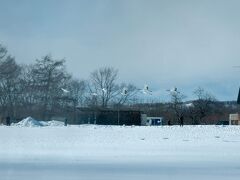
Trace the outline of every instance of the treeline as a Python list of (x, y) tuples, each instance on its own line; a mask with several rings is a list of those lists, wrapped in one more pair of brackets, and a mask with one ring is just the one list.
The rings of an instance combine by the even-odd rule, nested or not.
[(186, 124), (207, 124), (214, 123), (220, 118), (226, 119), (228, 113), (236, 111), (235, 106), (228, 106), (217, 101), (215, 97), (207, 92), (203, 89), (199, 88), (194, 91), (195, 99), (194, 101), (185, 102), (185, 97), (183, 93), (176, 90), (169, 91), (170, 97), (170, 102), (166, 103), (140, 103), (139, 89), (134, 84), (118, 83), (118, 70), (111, 67), (106, 67), (100, 68), (90, 73), (88, 80), (82, 80), (74, 78), (71, 75), (66, 69), (64, 59), (55, 59), (49, 55), (43, 57), (35, 60), (34, 64), (26, 65), (18, 64), (13, 57), (8, 52), (4, 46), (0, 45), (0, 117), (2, 120), (9, 116), (14, 120), (20, 120), (25, 117), (31, 116), (37, 119), (48, 120), (55, 116), (62, 117), (67, 117), (70, 121), (75, 122), (77, 115), (77, 110), (79, 107), (100, 108), (110, 108), (115, 109), (124, 108), (139, 110), (151, 116), (160, 116), (171, 120), (173, 124), (177, 124), (181, 116), (184, 116)]
[[(72, 119), (76, 118), (76, 107), (105, 107), (117, 105), (121, 105), (134, 99), (135, 94), (137, 89), (134, 85), (122, 83), (120, 84), (117, 83), (118, 76), (118, 72), (115, 68), (107, 67), (101, 68), (92, 72), (90, 75), (89, 80), (81, 80), (73, 78), (66, 70), (64, 59), (54, 59), (49, 55), (48, 55), (36, 60), (34, 64), (28, 65), (21, 65), (16, 62), (13, 56), (9, 54), (6, 48), (0, 45), (0, 114), (2, 118), (9, 116), (13, 119), (20, 119), (27, 116), (32, 116), (44, 120), (48, 120), (54, 116), (60, 116), (69, 117)], [(122, 88), (126, 88), (128, 92), (123, 97), (122, 93)]]
[[(228, 121), (229, 119), (229, 114), (238, 112), (238, 106), (235, 101), (228, 102), (224, 102), (214, 101), (216, 102), (212, 102), (209, 108), (205, 108), (201, 109), (193, 106), (189, 108), (188, 103), (190, 102), (186, 102), (182, 103), (181, 115), (184, 117), (184, 124), (189, 125), (195, 125), (214, 124), (218, 123), (220, 121)], [(167, 103), (154, 103), (136, 104), (133, 106), (137, 107), (147, 114), (150, 117), (164, 117), (165, 121), (164, 122), (166, 125), (169, 119), (171, 123), (173, 125), (179, 125), (180, 121), (180, 117), (178, 117), (175, 113), (174, 109), (170, 108), (172, 107), (171, 101)], [(191, 103), (199, 103), (196, 101), (191, 101)]]

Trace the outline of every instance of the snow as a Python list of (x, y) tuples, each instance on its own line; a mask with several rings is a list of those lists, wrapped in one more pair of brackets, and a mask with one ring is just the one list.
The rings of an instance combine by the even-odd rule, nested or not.
[[(199, 179), (214, 179), (218, 180), (229, 179), (239, 179), (240, 175), (240, 126), (186, 126), (182, 127), (176, 126), (150, 127), (128, 126), (108, 126), (86, 125), (55, 126), (56, 121), (53, 126), (35, 126), (36, 121), (29, 120), (21, 121), (23, 125), (15, 126), (0, 126), (0, 177), (5, 177), (2, 179), (12, 180), (16, 179), (21, 180), (29, 180), (34, 178), (35, 180), (46, 179), (57, 180), (72, 179), (97, 180), (102, 179), (107, 180), (122, 179), (141, 180), (146, 179), (150, 180), (155, 179), (178, 179), (182, 180)], [(24, 124), (26, 121), (32, 123), (28, 128), (28, 123)]]
[(50, 120), (52, 121), (47, 121), (47, 126), (64, 126), (64, 122), (55, 120)]
[(36, 120), (31, 117), (28, 117), (19, 122), (15, 124), (12, 125), (14, 125), (24, 127), (37, 127), (45, 125), (39, 121)]
[(14, 126), (27, 127), (36, 127), (51, 126), (63, 126), (64, 124), (64, 122), (54, 120), (48, 121), (40, 121), (36, 120), (31, 117), (28, 117), (26, 118), (21, 121), (17, 123), (13, 123), (12, 125)]

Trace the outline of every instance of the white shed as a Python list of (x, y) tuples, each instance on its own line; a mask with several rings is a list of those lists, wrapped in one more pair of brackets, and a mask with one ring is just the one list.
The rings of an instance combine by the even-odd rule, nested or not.
[(240, 125), (240, 114), (236, 113), (237, 114), (230, 114), (229, 117), (229, 125)]
[(146, 116), (143, 118), (142, 119), (141, 125), (148, 126), (159, 126), (163, 125), (163, 122), (164, 118), (162, 117), (148, 117)]

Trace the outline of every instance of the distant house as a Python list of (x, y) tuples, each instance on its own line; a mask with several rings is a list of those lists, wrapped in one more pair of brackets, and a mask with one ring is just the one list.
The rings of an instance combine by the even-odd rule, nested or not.
[(240, 114), (236, 113), (237, 114), (230, 114), (229, 117), (229, 125), (240, 125)]
[(90, 108), (78, 108), (77, 118), (78, 124), (89, 124), (108, 125), (141, 125), (141, 116), (142, 112), (141, 111), (133, 110), (127, 110), (129, 109), (123, 110), (108, 109)]

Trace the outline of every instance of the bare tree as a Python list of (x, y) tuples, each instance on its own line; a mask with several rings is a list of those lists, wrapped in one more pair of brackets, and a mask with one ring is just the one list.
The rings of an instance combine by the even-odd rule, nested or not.
[(7, 55), (7, 51), (5, 47), (0, 46), (0, 103), (3, 113), (8, 115), (15, 116), (17, 103), (19, 102), (18, 100), (19, 94), (20, 92), (18, 87), (19, 85), (19, 78), (18, 78), (21, 73), (21, 67), (16, 63), (14, 58), (9, 55)]
[(63, 92), (62, 92), (61, 88), (64, 87), (67, 81), (70, 77), (66, 71), (65, 68), (64, 64), (65, 60), (55, 60), (50, 56), (48, 55), (39, 60), (36, 60), (36, 62), (33, 66), (32, 73), (33, 78), (33, 82), (32, 84), (34, 88), (35, 94), (39, 101), (42, 106), (42, 119), (46, 119), (47, 112), (48, 113), (53, 111), (53, 108), (57, 109), (59, 105), (61, 98), (60, 98)]
[(117, 86), (116, 82), (118, 75), (118, 70), (115, 69), (110, 67), (106, 67), (93, 71), (90, 76), (90, 80), (89, 89), (91, 94), (94, 93), (95, 93), (99, 96), (97, 96), (98, 100), (100, 103), (101, 107), (106, 107), (108, 106), (110, 101), (117, 95), (119, 91), (119, 87)]
[(207, 116), (211, 111), (215, 101), (216, 101), (215, 97), (209, 93), (204, 90), (204, 89), (200, 87), (196, 89), (193, 94), (197, 97), (197, 99), (193, 101), (193, 107), (191, 109), (191, 115), (190, 115), (193, 120), (194, 124), (205, 123), (201, 121), (203, 120), (203, 118)]
[(190, 119), (192, 124), (195, 125), (199, 124), (198, 116), (196, 112), (196, 109), (193, 104), (191, 106), (187, 107), (187, 110), (186, 108), (187, 115)]
[(74, 100), (75, 104), (75, 106), (82, 106), (84, 105), (84, 101), (86, 90), (86, 81), (82, 80), (75, 79), (71, 79), (69, 82), (68, 86), (69, 94)]
[(5, 56), (6, 58), (7, 50), (4, 46), (3, 46), (0, 44), (0, 60), (2, 60)]
[(116, 97), (114, 99), (114, 103), (118, 104), (119, 105), (123, 105), (127, 103), (135, 102), (136, 98), (137, 98), (136, 96), (139, 91), (135, 85), (131, 84), (122, 83), (122, 84), (118, 86), (118, 91)]
[(86, 82), (83, 80), (74, 79), (70, 79), (70, 80), (67, 86), (67, 91), (68, 91), (66, 95), (72, 103), (70, 105), (70, 109), (72, 109), (72, 111), (71, 112), (73, 121), (76, 122), (77, 107), (82, 107), (84, 104), (86, 88)]
[(175, 92), (171, 92), (170, 95), (171, 97), (170, 108), (173, 112), (175, 116), (177, 122), (179, 121), (181, 116), (183, 116), (185, 109), (185, 107), (183, 101), (186, 97), (186, 96), (181, 93), (177, 91), (173, 91)]

